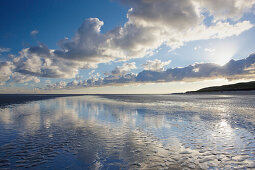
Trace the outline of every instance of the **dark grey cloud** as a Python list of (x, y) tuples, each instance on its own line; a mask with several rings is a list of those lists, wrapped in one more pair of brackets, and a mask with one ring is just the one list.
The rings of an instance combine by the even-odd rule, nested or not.
[(117, 77), (113, 76), (112, 75), (104, 78), (103, 80), (103, 84), (105, 85), (110, 84), (122, 84), (134, 82), (136, 81), (136, 74), (130, 73)]
[(41, 44), (38, 46), (33, 47), (25, 49), (24, 49), (19, 53), (21, 54), (13, 59), (13, 64), (15, 67), (15, 72), (18, 72), (22, 74), (40, 77), (57, 78), (74, 78), (78, 73), (80, 68), (81, 69), (96, 68), (97, 66), (98, 65), (89, 64), (86, 62), (71, 61), (60, 58), (54, 56), (53, 50), (48, 49), (45, 45)]
[(128, 17), (131, 21), (137, 23), (135, 24), (150, 25), (161, 25), (166, 26), (172, 28), (181, 29), (185, 29), (189, 27), (191, 27), (195, 25), (200, 24), (201, 20), (200, 20), (202, 16), (196, 12), (196, 6), (193, 5), (193, 1), (189, 0), (160, 0), (156, 1), (140, 0), (120, 0), (121, 2), (130, 6), (131, 8), (128, 13)]
[(28, 51), (32, 54), (42, 57), (46, 57), (51, 58), (51, 54), (50, 51), (46, 45), (42, 44), (38, 45), (40, 46), (36, 46), (30, 47)]
[(99, 57), (104, 57), (103, 56), (99, 56), (100, 48), (100, 47), (104, 40), (105, 39), (103, 35), (101, 35), (100, 30), (102, 26), (104, 23), (98, 19), (96, 18), (90, 18), (85, 20), (78, 30), (72, 40), (67, 39), (63, 40), (58, 43), (62, 50), (55, 50), (54, 53), (56, 56), (72, 60), (77, 60), (82, 61), (80, 60), (92, 61), (96, 61), (98, 56)]
[(172, 68), (162, 72), (151, 71), (145, 70), (141, 72), (137, 75), (136, 81), (139, 82), (164, 82), (179, 81), (191, 79), (207, 79), (218, 78), (235, 79), (236, 76), (241, 76), (242, 74), (243, 78), (248, 77), (255, 77), (254, 71), (255, 67), (255, 54), (251, 54), (248, 58), (240, 60), (231, 60), (226, 64), (223, 66), (211, 63), (200, 63), (192, 65), (182, 68)]
[(255, 78), (255, 53), (249, 56), (248, 58), (239, 60), (230, 60), (226, 65), (222, 66), (212, 63), (198, 63), (181, 68), (171, 68), (164, 71), (159, 71), (145, 70), (137, 74), (131, 73), (126, 74), (117, 76), (113, 75), (110, 75), (104, 78), (93, 78), (86, 80), (78, 82), (75, 79), (75, 82), (70, 82), (68, 88), (96, 87), (100, 86), (113, 85), (122, 85), (130, 83), (151, 83), (151, 82), (155, 83), (166, 82), (183, 81), (187, 81), (208, 80), (218, 78), (224, 78), (229, 80), (238, 79), (246, 79)]

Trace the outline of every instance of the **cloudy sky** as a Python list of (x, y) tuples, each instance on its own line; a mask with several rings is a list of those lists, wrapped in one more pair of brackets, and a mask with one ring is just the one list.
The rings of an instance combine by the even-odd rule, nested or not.
[(0, 7), (0, 89), (1, 93), (133, 93), (161, 93), (184, 92), (188, 90), (196, 90), (203, 87), (233, 83), (243, 81), (255, 80), (255, 0), (143, 0), (78, 0), (74, 1), (66, 0), (0, 0)]

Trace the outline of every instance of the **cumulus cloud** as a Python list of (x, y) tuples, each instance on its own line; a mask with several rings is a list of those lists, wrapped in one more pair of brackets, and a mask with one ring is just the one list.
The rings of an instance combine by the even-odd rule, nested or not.
[(18, 57), (14, 58), (13, 62), (16, 67), (15, 71), (24, 74), (41, 77), (58, 78), (73, 78), (78, 74), (79, 70), (79, 69), (86, 68), (96, 68), (96, 65), (89, 64), (76, 61), (68, 61), (64, 59), (61, 59), (54, 57), (53, 51), (48, 49), (45, 45), (41, 45), (40, 46), (23, 49)]
[(30, 32), (30, 35), (34, 36), (38, 34), (40, 32), (38, 30), (34, 30)]
[[(162, 82), (185, 81), (207, 80), (211, 79), (220, 78), (224, 78), (229, 80), (242, 79), (248, 79), (255, 78), (255, 54), (251, 54), (248, 58), (239, 60), (231, 60), (226, 64), (222, 66), (212, 63), (197, 63), (181, 68), (170, 68), (164, 71), (159, 71), (145, 70), (139, 73), (140, 74), (129, 73), (121, 76), (115, 77), (111, 75), (107, 77), (103, 78), (91, 79), (78, 82), (74, 82), (68, 83), (70, 88), (93, 87), (107, 85), (121, 85), (129, 83), (135, 83)], [(53, 87), (57, 87), (56, 85)]]
[(67, 85), (67, 83), (63, 81), (59, 81), (61, 82), (57, 82), (53, 84), (49, 84), (47, 85), (47, 89), (62, 89), (66, 87)]
[(12, 74), (12, 81), (18, 83), (23, 83), (30, 82), (39, 83), (40, 81), (40, 79), (34, 76), (26, 75), (16, 72)]
[(76, 80), (72, 80), (74, 81), (67, 83), (67, 85), (65, 86), (70, 87), (75, 87), (80, 83)]
[(131, 62), (133, 63), (125, 63), (121, 66), (117, 66), (114, 70), (111, 71), (111, 75), (116, 76), (122, 76), (126, 74), (131, 71), (131, 70), (136, 69), (136, 65), (135, 62)]
[(157, 59), (153, 60), (149, 60), (144, 64), (142, 64), (142, 65), (145, 71), (146, 70), (156, 71), (160, 72), (158, 71), (163, 71), (165, 66), (169, 65), (171, 62), (171, 60), (170, 60), (163, 62), (160, 60)]
[(51, 80), (47, 80), (49, 79), (45, 80), (45, 84), (49, 85), (50, 83), (51, 85)]
[(96, 70), (91, 70), (89, 73), (89, 75), (92, 75), (95, 71)]
[(9, 52), (10, 50), (10, 48), (0, 48), (0, 54), (5, 52)]
[[(104, 56), (101, 56), (101, 48), (102, 44), (105, 40), (105, 36), (100, 33), (101, 28), (104, 23), (97, 18), (90, 18), (85, 20), (78, 30), (72, 40), (66, 39), (62, 40), (58, 43), (59, 45), (63, 50), (56, 50), (55, 49), (54, 54), (59, 57), (71, 60), (79, 60), (79, 61), (83, 60), (87, 61), (96, 62), (99, 60), (105, 60)], [(104, 62), (106, 61), (101, 61)]]
[[(216, 38), (220, 38), (220, 39), (235, 35), (238, 35), (244, 31), (249, 29), (254, 26), (248, 21), (238, 22), (231, 24), (224, 20), (218, 20), (210, 26), (204, 25), (203, 21), (205, 17), (202, 12), (207, 8), (208, 5), (203, 3), (198, 0), (162, 0), (158, 1), (138, 0), (120, 0), (121, 2), (130, 6), (131, 8), (128, 13), (128, 23), (124, 26), (134, 26), (133, 28), (137, 29), (141, 29), (145, 30), (144, 34), (146, 34), (147, 39), (153, 39), (154, 41), (150, 43), (150, 48), (156, 48), (163, 43), (165, 43), (173, 49), (182, 46), (184, 42), (196, 40)], [(244, 12), (251, 8), (254, 3), (247, 4), (243, 1), (241, 4), (246, 4), (245, 5), (247, 10), (241, 10)], [(148, 49), (146, 45), (140, 45), (139, 47), (145, 51)], [(214, 1), (212, 0), (206, 0), (204, 1), (210, 1), (213, 5)], [(227, 9), (229, 4), (224, 4)], [(138, 38), (141, 40), (143, 40), (136, 35), (134, 37)], [(221, 2), (226, 2), (223, 0), (218, 0)], [(144, 38), (144, 42), (149, 43), (145, 40)]]
[(107, 84), (113, 84), (117, 82), (121, 83), (122, 82), (129, 82), (130, 80), (135, 78), (135, 74), (129, 72), (132, 71), (130, 70), (136, 69), (136, 65), (133, 61), (132, 63), (125, 63), (121, 66), (114, 67), (116, 68), (110, 72), (106, 72), (103, 74), (107, 77), (100, 77), (100, 75), (99, 73), (95, 73), (95, 70), (93, 70), (88, 74), (90, 75), (89, 79), (83, 80), (85, 81), (79, 81), (79, 82), (74, 84), (73, 82), (71, 83), (70, 83), (69, 87), (88, 87), (99, 86)]
[(128, 12), (129, 21), (135, 24), (140, 26), (151, 27), (156, 27), (160, 26), (178, 29), (182, 29), (181, 30), (200, 24), (202, 18), (196, 10), (196, 7), (191, 0), (161, 0), (157, 1), (143, 0), (120, 0), (121, 2), (130, 6), (132, 8)]
[(186, 42), (198, 40), (215, 39), (222, 39), (233, 36), (237, 36), (241, 34), (243, 32), (252, 28), (254, 26), (249, 22), (251, 21), (244, 21), (233, 24), (231, 24), (227, 22), (222, 22), (220, 21), (210, 26), (200, 25), (191, 29), (190, 29), (185, 32), (175, 32), (172, 36), (174, 41), (166, 41), (166, 42), (169, 46), (173, 48), (177, 48), (181, 46)]
[(255, 0), (250, 0), (246, 1), (240, 0), (197, 0), (197, 1), (199, 4), (200, 8), (202, 8), (207, 11), (217, 19), (217, 20), (222, 19), (226, 20), (228, 18), (236, 20), (241, 18), (243, 14), (250, 11), (252, 7), (255, 3)]
[(163, 82), (180, 81), (202, 79), (224, 78), (229, 79), (251, 78), (255, 78), (254, 72), (255, 68), (254, 66), (255, 64), (255, 54), (251, 54), (248, 58), (240, 60), (231, 60), (226, 64), (222, 66), (216, 64), (210, 63), (198, 63), (182, 68), (171, 68), (161, 72), (150, 71), (146, 71), (146, 70), (141, 72), (137, 75), (136, 80), (138, 82)]
[(136, 74), (132, 73), (127, 73), (129, 74), (122, 75), (117, 77), (115, 76), (110, 75), (110, 76), (103, 78), (102, 83), (100, 84), (104, 85), (114, 84), (112, 85), (121, 84), (122, 84), (134, 82), (136, 81)]
[(3, 85), (8, 81), (19, 83), (24, 83), (29, 82), (31, 81), (35, 83), (39, 83), (40, 81), (41, 80), (37, 77), (29, 75), (25, 75), (18, 72), (15, 72), (15, 68), (16, 68), (13, 62), (6, 61), (8, 62), (0, 62), (0, 73), (1, 71), (0, 80), (0, 85)]
[(7, 81), (9, 80), (11, 75), (13, 71), (14, 66), (13, 65), (11, 62), (0, 62), (0, 73), (1, 71), (0, 78), (0, 85), (4, 85), (6, 81)]
[[(73, 88), (92, 87), (105, 85), (114, 84), (118, 84), (132, 82), (130, 81), (135, 82), (136, 74), (130, 72), (135, 69), (136, 69), (136, 65), (135, 62), (130, 62), (132, 63), (125, 63), (121, 66), (114, 67), (116, 68), (110, 72), (105, 73), (103, 74), (107, 77), (100, 77), (100, 75), (99, 73), (95, 73), (95, 70), (93, 70), (88, 74), (90, 75), (89, 79), (77, 81), (78, 80), (74, 80), (68, 83), (67, 82), (66, 88)], [(53, 88), (57, 88), (57, 86), (56, 85), (52, 86), (46, 86), (51, 89)]]

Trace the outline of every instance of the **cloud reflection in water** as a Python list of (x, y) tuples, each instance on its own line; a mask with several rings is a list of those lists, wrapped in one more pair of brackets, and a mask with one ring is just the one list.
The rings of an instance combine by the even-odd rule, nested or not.
[(88, 96), (59, 98), (22, 104), (0, 109), (0, 168), (23, 168), (27, 167), (46, 168), (71, 168), (80, 169), (89, 168), (93, 169), (106, 168), (152, 168), (156, 169), (160, 168), (201, 168), (206, 169), (211, 167), (230, 168), (254, 167), (254, 157), (255, 147), (253, 118), (249, 116), (255, 111), (255, 107), (252, 103), (255, 96), (246, 96), (245, 103), (242, 96), (237, 97), (225, 96), (207, 96), (200, 97), (195, 95), (185, 96), (152, 96), (148, 95), (134, 96), (116, 96)]

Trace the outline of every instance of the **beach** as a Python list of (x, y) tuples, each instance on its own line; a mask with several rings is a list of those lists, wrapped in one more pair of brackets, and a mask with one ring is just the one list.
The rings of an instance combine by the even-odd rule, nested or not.
[(1, 107), (0, 114), (0, 168), (15, 169), (23, 169), (27, 168), (36, 169), (154, 169), (198, 169), (221, 168), (225, 169), (238, 168), (255, 168), (254, 158), (255, 148), (255, 115), (254, 95), (186, 95), (95, 95), (55, 97), (43, 100), (31, 101), (24, 103), (6, 105)]

